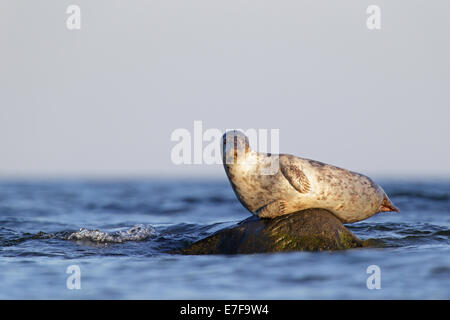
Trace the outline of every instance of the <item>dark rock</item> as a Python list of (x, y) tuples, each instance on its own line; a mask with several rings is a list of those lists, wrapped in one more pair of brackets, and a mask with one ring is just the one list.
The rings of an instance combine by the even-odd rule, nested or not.
[(369, 242), (360, 240), (354, 235), (332, 214), (328, 211), (323, 209), (309, 209), (271, 219), (261, 219), (255, 216), (249, 218), (241, 222), (237, 226), (219, 231), (212, 235), (193, 244), (179, 253), (191, 255), (214, 254), (242, 254), (293, 251), (308, 251), (341, 250), (366, 246)]

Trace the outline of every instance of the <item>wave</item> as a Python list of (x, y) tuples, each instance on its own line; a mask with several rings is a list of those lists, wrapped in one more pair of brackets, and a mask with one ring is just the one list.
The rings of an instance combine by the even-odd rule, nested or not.
[(80, 231), (72, 233), (65, 239), (70, 240), (86, 240), (94, 242), (105, 243), (120, 243), (128, 241), (142, 241), (147, 240), (149, 237), (157, 235), (154, 227), (150, 225), (136, 225), (128, 229), (121, 230), (111, 233), (101, 231), (97, 230), (92, 230), (81, 228)]
[(15, 246), (27, 241), (38, 240), (59, 240), (79, 242), (85, 244), (117, 244), (127, 242), (140, 242), (149, 241), (150, 247), (146, 248), (150, 250), (155, 249), (156, 252), (164, 252), (183, 247), (195, 241), (205, 237), (221, 229), (235, 224), (237, 222), (218, 222), (209, 224), (190, 224), (184, 223), (168, 225), (158, 225), (138, 224), (131, 227), (126, 227), (111, 229), (104, 231), (97, 229), (80, 228), (79, 231), (68, 230), (53, 232), (46, 232), (40, 231), (36, 233), (26, 233), (20, 232), (4, 227), (0, 227), (0, 247), (6, 247)]
[(450, 239), (450, 228), (426, 223), (424, 223), (411, 225), (406, 223), (396, 223), (370, 224), (366, 222), (362, 222), (352, 225), (347, 225), (348, 229), (355, 233), (358, 236), (364, 239), (373, 238), (381, 240), (385, 243), (386, 247), (402, 247), (414, 245), (437, 243), (449, 243)]

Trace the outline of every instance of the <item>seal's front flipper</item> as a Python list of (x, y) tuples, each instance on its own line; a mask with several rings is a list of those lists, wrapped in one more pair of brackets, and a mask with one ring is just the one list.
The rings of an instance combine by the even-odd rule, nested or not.
[(309, 180), (308, 179), (302, 170), (301, 165), (295, 161), (291, 161), (292, 159), (285, 157), (280, 157), (280, 168), (283, 175), (296, 190), (301, 193), (308, 193), (311, 189)]
[(286, 201), (282, 200), (277, 200), (267, 204), (260, 208), (256, 210), (255, 214), (262, 218), (273, 218), (278, 216), (283, 215), (286, 213)]

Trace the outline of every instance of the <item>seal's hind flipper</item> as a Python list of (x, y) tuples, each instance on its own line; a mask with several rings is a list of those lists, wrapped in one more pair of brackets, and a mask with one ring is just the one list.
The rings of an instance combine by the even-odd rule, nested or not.
[(260, 208), (256, 210), (255, 214), (262, 218), (273, 218), (282, 215), (286, 214), (286, 201), (282, 200), (277, 200), (267, 204)]
[(298, 192), (303, 193), (308, 193), (310, 190), (310, 183), (308, 179), (302, 170), (299, 164), (293, 161), (282, 161), (285, 159), (280, 159), (280, 169), (284, 176), (289, 182)]

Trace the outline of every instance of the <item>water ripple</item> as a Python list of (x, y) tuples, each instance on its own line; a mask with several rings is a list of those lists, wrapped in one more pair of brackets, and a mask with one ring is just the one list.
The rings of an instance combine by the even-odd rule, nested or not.
[(70, 234), (67, 238), (67, 240), (85, 240), (102, 243), (120, 243), (128, 241), (142, 241), (147, 239), (150, 237), (155, 235), (155, 229), (151, 226), (140, 225), (136, 225), (131, 228), (124, 230), (120, 230), (113, 233), (104, 232), (97, 230), (92, 230), (81, 228), (80, 231)]

